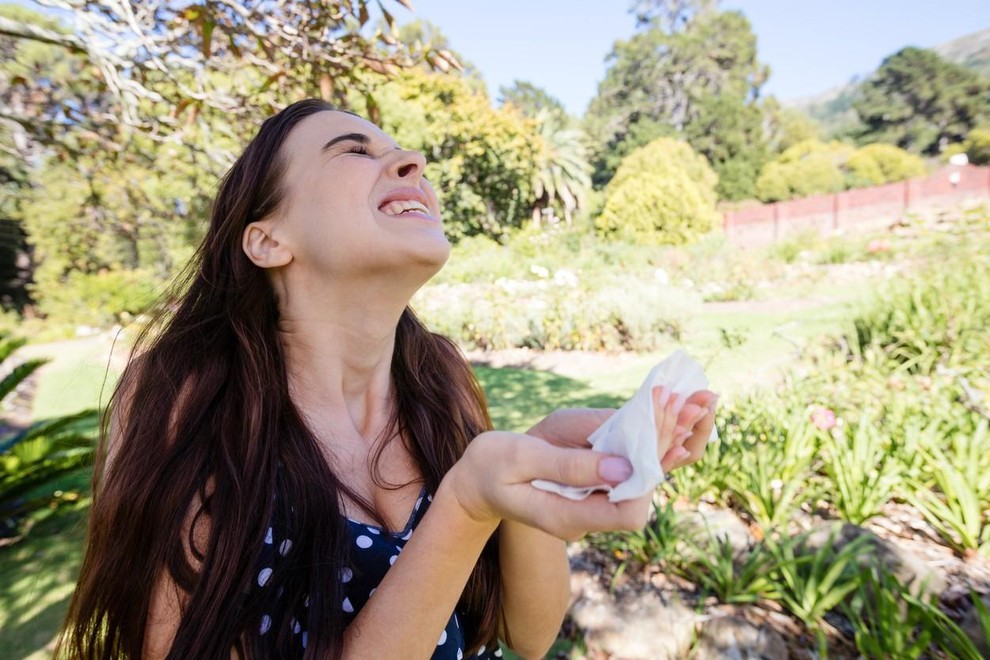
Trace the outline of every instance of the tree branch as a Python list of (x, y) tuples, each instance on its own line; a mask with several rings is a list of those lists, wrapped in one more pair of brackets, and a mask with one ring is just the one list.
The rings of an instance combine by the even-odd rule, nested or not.
[(88, 52), (82, 41), (73, 35), (62, 34), (48, 29), (0, 17), (0, 35), (26, 39), (57, 45), (78, 53), (84, 53)]

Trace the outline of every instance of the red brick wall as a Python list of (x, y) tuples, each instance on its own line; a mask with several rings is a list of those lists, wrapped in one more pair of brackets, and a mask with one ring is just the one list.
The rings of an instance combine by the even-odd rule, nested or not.
[(840, 230), (853, 232), (884, 228), (909, 212), (931, 210), (977, 199), (990, 199), (990, 167), (962, 166), (946, 166), (929, 176), (896, 183), (749, 207), (724, 214), (723, 226), (730, 240), (735, 244), (746, 247), (766, 245), (794, 233), (811, 230), (826, 234)]

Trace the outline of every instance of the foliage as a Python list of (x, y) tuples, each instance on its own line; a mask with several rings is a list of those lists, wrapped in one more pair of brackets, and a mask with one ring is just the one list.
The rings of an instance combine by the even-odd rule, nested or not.
[(652, 565), (663, 566), (678, 556), (680, 534), (677, 523), (677, 515), (672, 502), (668, 500), (663, 506), (654, 500), (652, 514), (646, 526), (641, 530), (630, 532), (623, 531), (595, 534), (589, 537), (588, 544), (618, 561), (612, 580), (613, 586), (628, 569)]
[(715, 209), (715, 176), (704, 157), (696, 153), (684, 142), (660, 138), (635, 151), (625, 158), (606, 190), (606, 203), (602, 214), (595, 222), (599, 230), (658, 244), (682, 244), (691, 242), (719, 227), (720, 218)]
[[(414, 50), (399, 42), (394, 19), (383, 2), (376, 3), (386, 28), (365, 29), (373, 16), (369, 1), (343, 2), (303, 0), (275, 5), (258, 1), (234, 3), (176, 5), (158, 0), (142, 0), (127, 3), (99, 0), (80, 2), (53, 0), (45, 4), (71, 20), (75, 33), (51, 25), (50, 18), (31, 16), (7, 23), (3, 33), (17, 39), (46, 44), (77, 54), (97, 86), (97, 100), (108, 105), (109, 112), (93, 112), (88, 99), (73, 86), (68, 97), (47, 105), (37, 116), (17, 116), (44, 145), (58, 144), (64, 136), (50, 130), (63, 116), (73, 118), (68, 136), (89, 131), (113, 140), (117, 122), (146, 131), (164, 133), (179, 126), (178, 117), (196, 122), (200, 115), (224, 114), (229, 122), (250, 121), (271, 114), (283, 99), (317, 95), (343, 102), (348, 91), (368, 92), (373, 77), (422, 60), (444, 71), (458, 65), (455, 58), (442, 49)], [(31, 95), (47, 86), (44, 76), (32, 75), (20, 81)], [(259, 72), (247, 85), (229, 84), (243, 79), (245, 69)]]
[(932, 641), (934, 631), (931, 620), (931, 606), (924, 602), (913, 599), (910, 594), (898, 581), (895, 576), (882, 566), (867, 564), (861, 568), (861, 581), (852, 601), (843, 608), (853, 626), (856, 646), (862, 655), (869, 658), (917, 658), (927, 651)]
[(534, 222), (539, 227), (543, 211), (547, 209), (552, 212), (556, 209), (561, 210), (568, 225), (572, 224), (572, 215), (578, 210), (587, 206), (587, 193), (591, 186), (590, 167), (586, 158), (585, 138), (580, 129), (566, 127), (563, 118), (551, 109), (539, 111), (535, 118), (539, 140), (532, 186), (535, 202), (532, 213)]
[[(0, 437), (0, 536), (9, 537), (24, 533), (31, 527), (26, 516), (39, 509), (46, 507), (56, 498), (52, 493), (32, 494), (33, 490), (57, 477), (91, 464), (95, 447), (95, 433), (99, 414), (91, 409), (74, 415), (38, 421), (22, 429), (5, 430)], [(0, 382), (0, 400), (4, 400), (22, 383), (44, 364), (46, 360), (28, 360), (13, 367)], [(0, 363), (7, 367), (10, 355), (26, 341), (0, 334)]]
[(862, 579), (859, 569), (860, 556), (869, 552), (870, 536), (861, 535), (836, 549), (830, 540), (814, 551), (806, 554), (800, 552), (801, 545), (806, 541), (806, 534), (767, 543), (767, 549), (776, 561), (773, 576), (781, 585), (780, 602), (792, 613), (813, 630), (820, 631), (820, 625), (826, 613), (839, 605), (848, 595), (859, 587)]
[(841, 429), (833, 429), (832, 441), (825, 444), (823, 455), (823, 465), (825, 473), (833, 487), (831, 491), (833, 503), (842, 519), (858, 525), (881, 513), (882, 508), (892, 497), (900, 481), (899, 466), (892, 456), (877, 425), (870, 419), (864, 416), (856, 426), (848, 425)]
[(768, 126), (767, 131), (767, 147), (770, 153), (775, 156), (780, 154), (796, 144), (808, 140), (820, 140), (822, 136), (822, 130), (818, 122), (804, 111), (795, 107), (783, 107), (775, 97), (771, 96), (764, 100), (763, 105), (765, 120)]
[[(445, 230), (452, 239), (482, 234), (501, 239), (510, 228), (521, 226), (530, 215), (538, 138), (531, 124), (511, 109), (493, 109), (483, 88), (466, 79), (411, 69), (380, 88), (375, 95), (375, 102), (380, 111), (380, 124), (405, 148), (423, 151), (428, 161), (426, 176), (437, 189), (443, 201)], [(360, 99), (354, 100), (360, 109)]]
[(926, 170), (923, 160), (918, 156), (892, 145), (876, 143), (859, 148), (851, 154), (844, 164), (847, 174), (847, 185), (851, 188), (885, 184), (923, 175)]
[(970, 162), (976, 165), (986, 165), (990, 164), (990, 128), (977, 127), (971, 130), (967, 135), (965, 140), (962, 144), (963, 150), (967, 155)]
[(730, 539), (720, 536), (715, 538), (711, 549), (704, 549), (692, 543), (693, 549), (688, 560), (678, 567), (678, 571), (688, 579), (700, 586), (703, 591), (712, 595), (725, 604), (739, 604), (754, 603), (764, 600), (777, 600), (782, 598), (779, 586), (771, 577), (776, 568), (777, 557), (762, 543), (747, 553), (740, 562), (735, 556), (735, 550)]
[(707, 158), (719, 177), (719, 194), (732, 199), (748, 196), (766, 153), (761, 112), (756, 100), (769, 71), (756, 58), (756, 38), (747, 19), (739, 11), (720, 12), (713, 3), (696, 0), (676, 3), (658, 2), (640, 12), (642, 30), (626, 41), (617, 41), (609, 57), (610, 66), (586, 115), (586, 125), (596, 149), (594, 182), (600, 186), (609, 181), (618, 163), (617, 155), (625, 154), (663, 135), (687, 140), (693, 148)]
[(567, 113), (562, 103), (543, 89), (528, 81), (515, 80), (509, 87), (499, 87), (499, 105), (512, 105), (527, 118), (534, 119), (542, 112), (548, 112), (554, 119), (561, 120), (567, 119)]
[(908, 372), (931, 375), (939, 364), (944, 368), (973, 369), (972, 356), (990, 355), (990, 339), (984, 329), (990, 326), (990, 261), (974, 247), (959, 246), (953, 258), (954, 268), (932, 267), (885, 285), (878, 294), (878, 302), (853, 321), (855, 332), (846, 337), (851, 349), (859, 356), (872, 350), (881, 352), (886, 358)]
[(777, 201), (816, 194), (837, 192), (845, 189), (845, 179), (842, 167), (854, 149), (839, 142), (824, 143), (817, 140), (805, 140), (789, 148), (774, 160), (766, 164), (756, 181), (755, 187), (757, 196), (765, 202)]
[(990, 80), (960, 65), (945, 60), (933, 51), (908, 47), (886, 58), (876, 73), (862, 84), (859, 97), (854, 106), (864, 126), (860, 138), (865, 142), (887, 142), (916, 153), (937, 154), (950, 143), (962, 141), (971, 130), (990, 116)]

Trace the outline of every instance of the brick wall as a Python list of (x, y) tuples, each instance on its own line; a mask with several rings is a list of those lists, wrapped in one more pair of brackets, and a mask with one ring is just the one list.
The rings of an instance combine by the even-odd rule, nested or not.
[(723, 225), (729, 240), (739, 246), (750, 247), (766, 245), (794, 233), (813, 230), (825, 235), (838, 231), (855, 232), (885, 228), (908, 212), (922, 212), (948, 207), (975, 200), (990, 200), (990, 167), (967, 166), (945, 166), (929, 176), (896, 183), (749, 207), (723, 214)]

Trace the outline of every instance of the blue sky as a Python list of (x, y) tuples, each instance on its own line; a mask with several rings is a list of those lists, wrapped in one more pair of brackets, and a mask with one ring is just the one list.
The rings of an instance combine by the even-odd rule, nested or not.
[[(817, 94), (876, 68), (885, 57), (908, 45), (929, 47), (990, 26), (990, 0), (722, 0), (723, 9), (738, 9), (748, 16), (757, 36), (760, 60), (771, 66), (772, 74), (765, 91), (785, 100)], [(615, 40), (629, 37), (634, 31), (634, 18), (628, 12), (628, 0), (412, 0), (416, 12), (412, 14), (398, 6), (396, 18), (422, 17), (438, 25), (450, 40), (453, 47), (480, 70), (495, 100), (498, 88), (517, 79), (530, 80), (561, 100), (572, 114), (582, 115), (605, 73), (605, 58)]]

